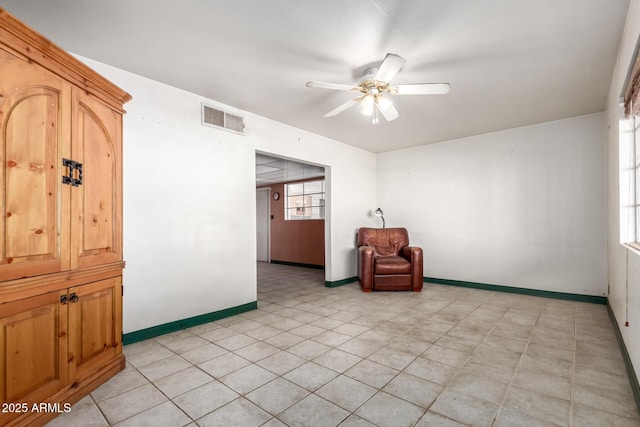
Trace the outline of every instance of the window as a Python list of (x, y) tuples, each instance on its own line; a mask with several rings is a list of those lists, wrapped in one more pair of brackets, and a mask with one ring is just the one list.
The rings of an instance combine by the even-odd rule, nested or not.
[(639, 243), (640, 224), (638, 223), (640, 219), (640, 146), (640, 119), (637, 115), (627, 118), (622, 114), (619, 122), (620, 140), (620, 191), (621, 217), (620, 225), (621, 243), (625, 243), (636, 245)]
[(325, 215), (325, 180), (316, 180), (296, 183), (285, 184), (285, 220), (299, 220), (324, 219)]
[(619, 115), (619, 159), (620, 181), (619, 185), (620, 207), (620, 242), (640, 249), (640, 55), (634, 63), (626, 85), (623, 100), (620, 104)]

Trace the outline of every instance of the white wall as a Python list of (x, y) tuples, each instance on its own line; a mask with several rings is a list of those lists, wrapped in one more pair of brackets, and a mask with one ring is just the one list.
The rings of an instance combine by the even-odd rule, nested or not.
[[(425, 276), (602, 296), (606, 291), (606, 249), (605, 245), (603, 115), (596, 114), (377, 155), (230, 107), (112, 67), (82, 58), (96, 70), (132, 94), (124, 122), (124, 232), (125, 275), (124, 328), (127, 332), (256, 301), (255, 230), (255, 150), (326, 166), (328, 190), (327, 280), (336, 281), (356, 276), (355, 235), (357, 227), (379, 225), (370, 212), (377, 206), (383, 207), (388, 226), (407, 226), (412, 242), (425, 248)], [(200, 103), (204, 101), (245, 117), (246, 135), (242, 136), (200, 125)]]
[[(607, 146), (608, 214), (608, 264), (610, 292), (609, 303), (615, 315), (632, 363), (638, 375), (640, 367), (640, 254), (630, 250), (620, 244), (619, 152), (618, 148), (619, 122), (619, 111), (618, 106), (628, 72), (634, 60), (635, 47), (640, 35), (640, 3), (636, 0), (631, 0), (627, 20), (609, 93), (606, 112)], [(625, 327), (625, 320), (629, 320), (629, 326)]]
[(378, 158), (378, 203), (384, 209), (387, 226), (403, 226), (408, 229), (411, 243), (424, 247), (424, 276), (430, 277), (589, 295), (606, 295), (606, 251), (604, 114), (598, 113), (584, 116), (380, 154)]
[[(354, 237), (357, 227), (371, 223), (370, 210), (375, 204), (375, 155), (356, 148), (214, 102), (193, 94), (84, 58), (80, 58), (97, 71), (130, 93), (134, 99), (125, 105), (124, 132), (124, 256), (127, 263), (124, 275), (124, 333), (256, 301), (255, 150), (326, 166), (328, 189), (327, 221), (330, 232), (326, 237), (327, 265), (326, 280), (335, 281), (356, 276)], [(242, 136), (200, 125), (200, 110), (202, 101), (245, 117), (246, 135)]]

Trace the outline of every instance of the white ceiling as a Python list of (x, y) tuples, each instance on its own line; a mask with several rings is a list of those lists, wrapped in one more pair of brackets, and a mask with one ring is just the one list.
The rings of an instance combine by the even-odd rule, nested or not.
[[(1, 6), (67, 50), (230, 105), (374, 152), (386, 151), (596, 112), (603, 112), (629, 0), (328, 0), (316, 1), (284, 0), (184, 0), (177, 2), (153, 0), (111, 0), (102, 2), (82, 0), (0, 0)], [(366, 67), (377, 65), (389, 51), (403, 56), (407, 61), (393, 83), (451, 82), (451, 92), (446, 95), (393, 97), (400, 116), (396, 121), (374, 125), (355, 108), (333, 118), (322, 118), (323, 114), (349, 99), (353, 94), (305, 87), (308, 80), (355, 84)]]
[(262, 154), (256, 154), (256, 186), (261, 186), (283, 182), (287, 182), (300, 181), (312, 178), (324, 177), (324, 167), (316, 166), (280, 158), (273, 157)]

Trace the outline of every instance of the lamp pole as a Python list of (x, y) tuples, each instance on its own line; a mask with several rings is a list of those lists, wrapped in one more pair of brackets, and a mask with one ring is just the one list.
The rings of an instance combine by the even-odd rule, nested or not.
[(374, 212), (375, 216), (379, 217), (382, 219), (383, 223), (383, 230), (385, 227), (385, 220), (383, 214), (383, 212), (381, 208), (377, 208)]

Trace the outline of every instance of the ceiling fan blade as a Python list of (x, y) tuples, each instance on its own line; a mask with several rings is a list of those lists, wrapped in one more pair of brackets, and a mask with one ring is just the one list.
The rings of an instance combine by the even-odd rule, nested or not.
[(402, 67), (406, 61), (406, 60), (398, 55), (389, 53), (391, 54), (387, 54), (385, 58), (379, 67), (373, 79), (382, 82), (388, 83), (397, 73)]
[(362, 98), (358, 97), (357, 97), (352, 99), (332, 110), (324, 115), (324, 117), (333, 117), (353, 106), (356, 105), (358, 100)]
[(450, 88), (450, 83), (420, 83), (418, 84), (406, 84), (391, 86), (390, 89), (390, 93), (395, 94), (403, 95), (422, 94), (445, 94), (449, 92)]
[(313, 87), (326, 89), (339, 90), (344, 90), (348, 91), (351, 90), (362, 91), (361, 87), (359, 86), (332, 83), (320, 82), (311, 81), (306, 83), (306, 87)]
[(393, 104), (390, 104), (383, 109), (383, 107), (378, 103), (376, 103), (376, 105), (379, 111), (380, 111), (387, 121), (392, 121), (398, 118), (399, 117), (399, 113)]

